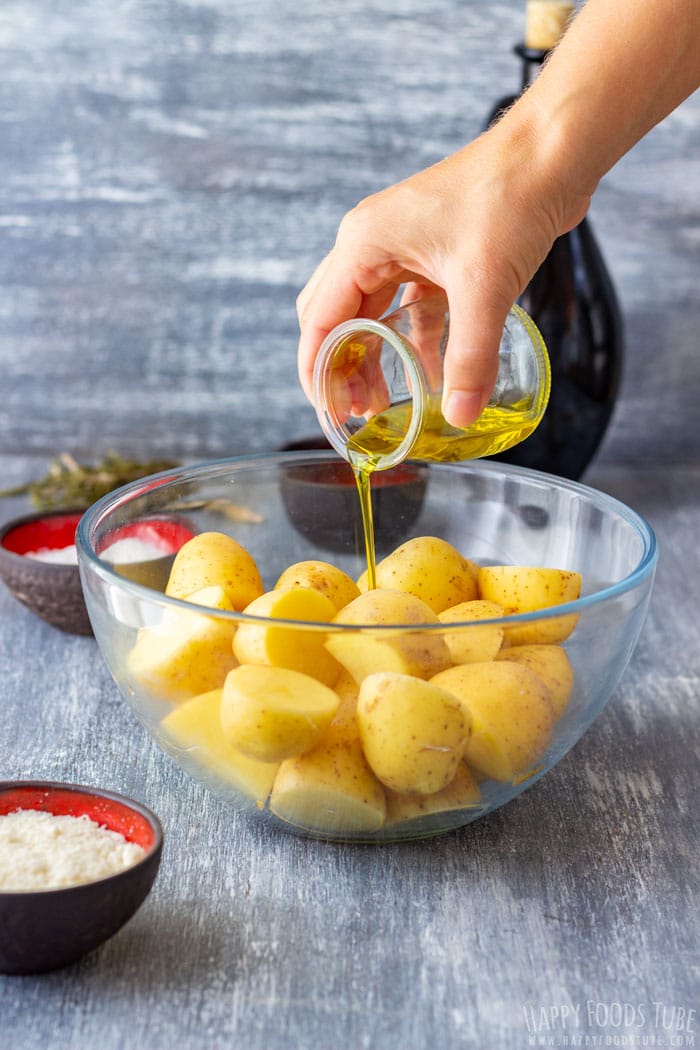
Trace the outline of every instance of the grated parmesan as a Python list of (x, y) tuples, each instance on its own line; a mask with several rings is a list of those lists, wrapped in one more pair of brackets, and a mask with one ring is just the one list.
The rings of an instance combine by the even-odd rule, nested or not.
[(137, 863), (145, 854), (143, 848), (126, 840), (123, 835), (101, 826), (86, 815), (77, 817), (33, 810), (19, 810), (0, 816), (0, 891), (11, 892), (57, 889), (94, 881), (114, 874)]

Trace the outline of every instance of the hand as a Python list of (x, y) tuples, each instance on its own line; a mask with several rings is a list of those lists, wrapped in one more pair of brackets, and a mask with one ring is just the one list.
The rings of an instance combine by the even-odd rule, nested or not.
[(364, 200), (343, 218), (334, 248), (318, 267), (296, 302), (300, 321), (299, 376), (309, 399), (315, 354), (328, 332), (342, 321), (357, 317), (379, 317), (386, 311), (400, 286), (405, 284), (404, 302), (435, 294), (436, 287), (446, 292), (450, 313), (450, 334), (444, 365), (443, 413), (453, 425), (465, 426), (477, 417), (489, 398), (498, 370), (498, 349), (506, 315), (550, 249), (555, 238), (578, 223), (587, 210), (591, 195), (569, 191), (554, 176), (540, 138), (528, 127), (507, 118), (458, 153), (404, 181)]

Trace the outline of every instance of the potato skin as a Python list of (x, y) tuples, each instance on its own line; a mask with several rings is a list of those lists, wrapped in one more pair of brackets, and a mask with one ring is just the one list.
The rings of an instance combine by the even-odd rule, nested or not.
[[(369, 674), (381, 671), (390, 671), (428, 678), (451, 664), (450, 654), (440, 632), (400, 631), (388, 633), (331, 632), (326, 642), (326, 649), (355, 679), (358, 684)], [(341, 610), (334, 619), (334, 624), (368, 625), (400, 625), (406, 627), (440, 623), (437, 616), (423, 601), (410, 594), (390, 590), (376, 589), (360, 595)]]
[(504, 648), (495, 659), (521, 663), (535, 673), (545, 684), (549, 691), (555, 718), (561, 717), (570, 699), (574, 684), (574, 672), (566, 651), (559, 645), (551, 644), (531, 644)]
[(240, 664), (248, 664), (285, 667), (311, 676), (332, 687), (342, 668), (324, 647), (327, 635), (322, 631), (275, 623), (274, 620), (290, 620), (320, 623), (330, 622), (336, 614), (335, 606), (324, 593), (311, 588), (293, 586), (269, 591), (255, 599), (244, 610), (247, 615), (267, 618), (262, 622), (247, 621), (240, 624), (233, 639), (233, 650)]
[(244, 795), (255, 800), (260, 806), (264, 803), (271, 789), (278, 767), (278, 763), (265, 763), (252, 759), (235, 749), (225, 740), (221, 729), (220, 712), (223, 689), (217, 689), (194, 697), (175, 708), (161, 723), (161, 729), (170, 743), (191, 753), (201, 766), (215, 774)]
[[(482, 662), (495, 658), (501, 647), (504, 636), (504, 627), (494, 624), (445, 631), (443, 636), (454, 664), (463, 663)], [(477, 599), (448, 608), (439, 614), (439, 620), (446, 625), (458, 622), (477, 622), (481, 620), (496, 619), (504, 615), (502, 607), (492, 602)]]
[(223, 734), (232, 747), (261, 762), (277, 762), (310, 749), (316, 744), (330, 724), (338, 709), (340, 699), (333, 690), (307, 675), (286, 668), (250, 665), (241, 665), (228, 674), (224, 683), (221, 705), (221, 723)]
[(524, 665), (504, 660), (455, 666), (435, 676), (430, 682), (450, 692), (462, 702), (471, 719), (471, 733), (465, 749), (465, 758), (468, 764), (486, 777), (505, 782), (512, 781), (529, 772), (543, 757), (551, 742), (554, 715), (549, 692), (540, 678)]
[(387, 787), (397, 792), (429, 794), (442, 790), (454, 779), (469, 736), (469, 719), (458, 699), (442, 689), (413, 676), (381, 672), (367, 676), (362, 683), (357, 704), (357, 720), (365, 757), (376, 776)]
[[(205, 609), (199, 611), (176, 608), (167, 614), (160, 625), (141, 628), (127, 658), (126, 665), (128, 675), (143, 688), (158, 698), (177, 703), (197, 695), (222, 686), (228, 672), (235, 667), (237, 662), (231, 648), (236, 625), (230, 620), (206, 614)], [(228, 595), (221, 587), (209, 586), (189, 596), (191, 604), (229, 612), (233, 609)]]
[(208, 586), (219, 585), (226, 591), (236, 611), (242, 611), (250, 602), (265, 591), (257, 565), (249, 553), (233, 538), (223, 533), (211, 531), (198, 534), (184, 544), (177, 554), (173, 563), (165, 593), (169, 596), (186, 600), (191, 594)]
[(366, 760), (360, 740), (355, 713), (357, 699), (350, 680), (346, 678), (343, 684), (343, 697), (333, 722), (314, 748), (282, 763), (276, 776), (270, 798), (270, 809), (279, 818), (300, 827), (333, 837), (356, 833), (370, 833), (378, 831), (384, 824), (386, 812), (385, 792)]
[[(502, 606), (506, 615), (534, 612), (555, 607), (579, 598), (581, 588), (581, 575), (576, 572), (547, 567), (502, 565), (480, 567), (478, 571), (478, 583), (479, 595), (482, 599), (494, 602)], [(550, 644), (563, 641), (573, 632), (579, 618), (575, 615), (569, 614), (540, 620), (534, 623), (506, 628), (505, 639), (509, 645), (534, 644)]]
[[(412, 594), (426, 603), (437, 614), (451, 606), (478, 598), (478, 566), (466, 558), (454, 547), (446, 541), (434, 536), (410, 538), (378, 563), (376, 567), (376, 583), (379, 588), (397, 590)], [(363, 573), (357, 583), (361, 591), (367, 591), (367, 574)]]
[(292, 564), (281, 574), (275, 585), (275, 589), (295, 587), (311, 588), (319, 591), (332, 601), (337, 612), (360, 594), (359, 588), (353, 579), (337, 567), (327, 562), (315, 560), (307, 560)]
[(475, 779), (465, 762), (460, 762), (455, 776), (446, 787), (439, 791), (426, 795), (400, 793), (387, 789), (386, 794), (387, 813), (386, 818), (386, 827), (418, 820), (425, 817), (458, 812), (468, 809), (477, 810), (482, 808), (481, 792)]

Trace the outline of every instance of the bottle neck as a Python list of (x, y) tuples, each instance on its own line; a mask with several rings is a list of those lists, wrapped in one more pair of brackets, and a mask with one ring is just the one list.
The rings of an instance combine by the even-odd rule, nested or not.
[(514, 47), (514, 53), (521, 59), (522, 67), (522, 82), (521, 86), (522, 90), (529, 86), (534, 80), (538, 74), (541, 67), (550, 52), (549, 49), (532, 48), (521, 42)]

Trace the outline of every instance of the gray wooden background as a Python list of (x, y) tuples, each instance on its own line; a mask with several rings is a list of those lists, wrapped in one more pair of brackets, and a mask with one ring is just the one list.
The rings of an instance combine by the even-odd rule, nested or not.
[[(605, 713), (561, 766), (508, 807), (462, 831), (428, 843), (376, 849), (327, 846), (269, 832), (234, 815), (157, 751), (122, 703), (92, 641), (55, 632), (0, 591), (0, 775), (66, 779), (125, 791), (155, 808), (165, 824), (166, 846), (159, 880), (142, 910), (116, 938), (76, 967), (41, 978), (0, 978), (0, 1050), (131, 1050), (246, 1048), (250, 1050), (407, 1050), (554, 1045), (700, 1046), (698, 944), (698, 532), (700, 528), (700, 293), (700, 97), (693, 97), (663, 123), (604, 180), (590, 213), (621, 297), (629, 340), (622, 395), (606, 440), (586, 479), (645, 513), (658, 532), (662, 554), (650, 615), (635, 658)], [(362, 196), (437, 159), (475, 135), (494, 98), (518, 86), (518, 67), (510, 48), (523, 33), (523, 0), (325, 0), (80, 0), (6, 0), (0, 8), (0, 485), (39, 475), (60, 449), (91, 458), (110, 448), (144, 458), (159, 455), (198, 459), (270, 448), (315, 429), (315, 419), (297, 386), (295, 296), (332, 240), (341, 215)], [(0, 520), (25, 510), (23, 500), (0, 501)]]

